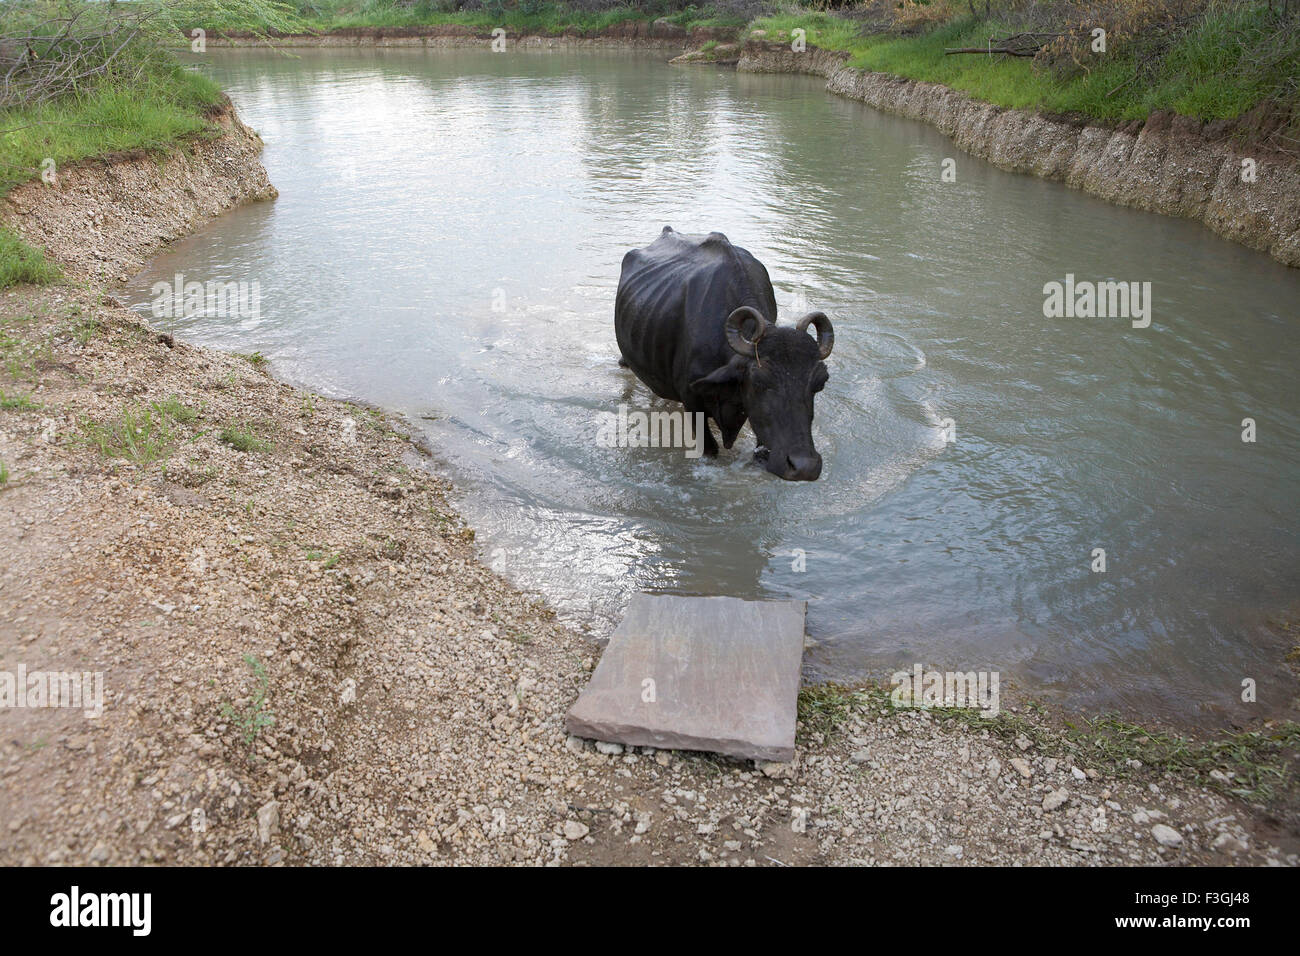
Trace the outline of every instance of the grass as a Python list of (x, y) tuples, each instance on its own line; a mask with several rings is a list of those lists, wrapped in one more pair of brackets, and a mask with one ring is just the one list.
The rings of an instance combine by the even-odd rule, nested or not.
[[(19, 283), (47, 284), (57, 281), (61, 276), (60, 270), (46, 259), (42, 251), (24, 242), (8, 227), (0, 225), (0, 290)], [(7, 172), (7, 167), (0, 164), (0, 183)], [(0, 163), (5, 162), (0, 151)]]
[(145, 466), (167, 458), (173, 439), (173, 432), (166, 416), (150, 408), (129, 408), (123, 410), (119, 419), (108, 423), (84, 422), (83, 428), (88, 440), (105, 458), (124, 458), (136, 464)]
[[(1300, 749), (1300, 724), (1288, 720), (1266, 731), (1249, 731), (1206, 740), (1196, 740), (1176, 734), (1155, 731), (1110, 715), (1100, 715), (1078, 724), (1064, 719), (1060, 730), (1040, 718), (1034, 720), (1008, 710), (987, 718), (970, 709), (933, 707), (927, 711), (933, 718), (1012, 740), (1025, 737), (1043, 752), (1072, 760), (1079, 767), (1103, 770), (1117, 777), (1128, 777), (1143, 770), (1173, 773), (1203, 785), (1257, 804), (1272, 801), (1294, 789), (1294, 764)], [(896, 712), (888, 691), (878, 688), (828, 684), (803, 687), (797, 703), (802, 734), (832, 735), (854, 714), (890, 717)], [(1128, 761), (1140, 761), (1142, 768), (1134, 768)], [(1043, 714), (1041, 706), (1031, 705), (1033, 709)]]
[(231, 447), (242, 452), (268, 452), (273, 448), (272, 443), (260, 437), (247, 425), (239, 425), (223, 427), (219, 437), (221, 441)]
[(268, 363), (268, 359), (261, 351), (255, 351), (251, 353), (234, 353), (245, 360), (255, 368), (262, 368)]
[(255, 687), (247, 705), (237, 710), (233, 703), (226, 703), (222, 709), (223, 716), (232, 721), (240, 732), (245, 744), (251, 748), (264, 728), (275, 724), (275, 718), (266, 708), (266, 699), (269, 689), (269, 679), (263, 664), (251, 654), (245, 653), (243, 659), (253, 672)]
[(10, 476), (10, 472), (7, 465), (0, 459), (0, 486), (7, 486)]
[[(206, 112), (222, 98), (219, 86), (204, 75), (184, 69), (179, 63), (157, 57), (151, 67), (136, 78), (110, 77), (74, 96), (31, 108), (0, 113), (0, 194), (38, 175), (43, 160), (54, 159), (56, 170), (79, 160), (119, 151), (166, 149), (183, 137), (205, 132), (211, 127)], [(0, 283), (11, 257), (6, 241), (0, 237)], [(28, 269), (40, 274), (40, 267), (28, 257)]]
[(143, 407), (124, 408), (118, 419), (107, 423), (83, 422), (82, 427), (88, 441), (106, 458), (124, 458), (138, 465), (146, 466), (165, 459), (169, 456), (175, 439), (174, 424), (190, 424), (197, 418), (197, 413), (182, 403), (178, 397), (172, 396)]
[(36, 378), (36, 362), (50, 360), (53, 354), (52, 343), (47, 339), (40, 342), (36, 342), (3, 332), (0, 336), (0, 361), (8, 375), (16, 380)]
[(92, 318), (87, 318), (74, 323), (72, 327), (72, 336), (79, 345), (84, 346), (97, 334), (101, 331), (101, 326), (99, 322)]
[[(304, 16), (305, 29), (316, 32), (358, 28), (381, 28), (459, 25), (486, 32), (501, 26), (512, 34), (526, 33), (555, 35), (571, 31), (585, 36), (595, 34), (624, 22), (663, 18), (688, 29), (696, 27), (743, 27), (746, 18), (694, 5), (673, 12), (648, 10), (622, 6), (602, 11), (577, 10), (559, 3), (525, 0), (509, 7), (498, 0), (486, 0), (482, 10), (449, 12), (437, 10), (433, 4), (417, 3), (405, 8), (385, 3), (316, 3), (318, 12)], [(209, 29), (215, 31), (256, 31), (260, 24), (234, 21), (214, 23)]]
[(325, 559), (321, 567), (322, 570), (329, 570), (336, 566), (341, 558), (342, 552), (335, 552), (331, 554), (326, 559), (326, 551), (319, 549), (309, 549), (306, 553), (305, 558), (310, 562), (315, 562)]
[(1271, 65), (1257, 66), (1250, 61), (1254, 50), (1274, 35), (1275, 25), (1262, 5), (1222, 5), (1215, 6), (1162, 56), (1146, 66), (1155, 73), (1136, 82), (1137, 54), (1121, 49), (1089, 73), (1062, 79), (1024, 59), (973, 55), (944, 56), (945, 47), (984, 46), (989, 38), (1017, 32), (1017, 24), (958, 19), (917, 36), (864, 35), (857, 24), (826, 13), (789, 13), (759, 19), (753, 26), (768, 31), (767, 40), (783, 42), (797, 26), (806, 29), (808, 44), (849, 54), (851, 67), (944, 84), (1001, 107), (1079, 114), (1107, 120), (1145, 119), (1154, 110), (1167, 110), (1204, 119), (1234, 119), (1293, 80), (1300, 57), (1300, 37), (1295, 38), (1289, 57), (1284, 49)]
[(34, 411), (43, 408), (42, 404), (34, 401), (27, 394), (7, 394), (0, 389), (0, 409), (15, 411)]
[(151, 407), (160, 414), (180, 424), (189, 424), (198, 419), (198, 412), (182, 403), (178, 396), (173, 395), (165, 399), (153, 402)]

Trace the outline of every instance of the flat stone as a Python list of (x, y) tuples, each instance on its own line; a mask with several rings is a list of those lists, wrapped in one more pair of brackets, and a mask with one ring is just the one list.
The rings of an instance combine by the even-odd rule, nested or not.
[(563, 823), (563, 831), (565, 838), (570, 841), (575, 841), (580, 840), (588, 835), (589, 831), (589, 827), (581, 822), (570, 820)]
[(259, 840), (262, 845), (267, 845), (275, 835), (278, 829), (280, 819), (278, 802), (273, 800), (263, 805), (257, 812), (257, 821)]
[(1164, 824), (1156, 824), (1151, 831), (1153, 837), (1160, 845), (1168, 847), (1175, 847), (1181, 845), (1183, 841), (1182, 835), (1176, 830)]
[(589, 683), (568, 713), (566, 724), (569, 733), (581, 737), (668, 750), (698, 750), (763, 761), (793, 760), (797, 703), (804, 638), (805, 601), (749, 601), (726, 597), (689, 597), (636, 594), (623, 621), (614, 632)]
[(1056, 810), (1068, 802), (1070, 798), (1068, 790), (1062, 788), (1049, 792), (1044, 799), (1042, 805), (1043, 810), (1049, 812)]

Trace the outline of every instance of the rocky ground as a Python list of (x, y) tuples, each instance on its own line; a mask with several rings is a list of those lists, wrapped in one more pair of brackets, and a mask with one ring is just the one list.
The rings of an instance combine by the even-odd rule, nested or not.
[(562, 719), (598, 659), (598, 647), (478, 563), (472, 533), (446, 504), (447, 486), (399, 424), (372, 410), (311, 395), (275, 381), (261, 361), (175, 343), (89, 288), (60, 286), (0, 293), (0, 459), (9, 471), (0, 491), (0, 669), (103, 671), (106, 709), (98, 720), (68, 709), (0, 709), (0, 863), (334, 864), (529, 863), (784, 865), (816, 863), (943, 864), (1295, 864), (1295, 825), (1229, 796), (1152, 767), (1081, 767), (1056, 755), (1048, 733), (1009, 739), (965, 722), (883, 707), (878, 696), (802, 728), (797, 763), (763, 767), (699, 754), (635, 751), (566, 737)]

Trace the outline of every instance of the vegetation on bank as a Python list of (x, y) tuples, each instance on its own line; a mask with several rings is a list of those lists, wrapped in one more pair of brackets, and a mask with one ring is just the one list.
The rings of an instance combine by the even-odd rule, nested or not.
[(58, 268), (47, 260), (42, 251), (25, 243), (8, 228), (0, 226), (0, 289), (22, 282), (41, 284), (56, 281), (60, 275)]
[[(1166, 772), (1258, 805), (1271, 806), (1295, 799), (1297, 759), (1300, 755), (1300, 723), (1282, 721), (1261, 729), (1202, 739), (1158, 731), (1107, 714), (1076, 722), (1065, 719), (1053, 720), (1039, 704), (1029, 704), (1032, 717), (1005, 710), (988, 719), (975, 710), (936, 706), (925, 711), (937, 722), (984, 732), (1006, 739), (1026, 741), (1044, 754), (1068, 761), (1082, 769), (1097, 769), (1120, 778)], [(888, 690), (873, 686), (853, 687), (825, 683), (802, 688), (799, 698), (799, 718), (803, 734), (833, 735), (854, 714), (885, 719), (898, 713)]]
[[(359, 28), (401, 28), (461, 26), (486, 32), (499, 26), (517, 34), (560, 34), (569, 32), (593, 36), (625, 22), (663, 19), (687, 29), (698, 27), (728, 27), (738, 31), (765, 9), (761, 0), (299, 0), (292, 14), (296, 19), (295, 32), (325, 32)], [(241, 16), (207, 20), (196, 24), (212, 32), (265, 32), (269, 27), (255, 18)]]
[[(991, 18), (962, 12), (922, 28), (869, 29), (862, 23), (828, 12), (788, 12), (760, 19), (753, 25), (774, 42), (789, 42), (794, 30), (803, 28), (808, 44), (850, 54), (850, 66), (943, 84), (1000, 106), (1079, 114), (1105, 120), (1144, 119), (1155, 110), (1167, 110), (1202, 119), (1234, 119), (1269, 99), (1293, 114), (1300, 100), (1300, 5), (1293, 11), (1266, 1), (1211, 0), (1194, 3), (1149, 3), (1150, 17), (1139, 25), (1112, 12), (1126, 4), (1085, 3), (1071, 8), (1071, 20), (1045, 24), (1016, 13), (1033, 5), (1022, 3), (999, 4)], [(956, 49), (982, 49), (1033, 28), (1044, 40), (1033, 55), (946, 53)], [(1093, 29), (1106, 30), (1104, 51), (1094, 50)]]
[[(266, 17), (270, 22), (289, 26), (282, 4), (257, 0), (138, 0), (132, 3), (104, 3), (87, 0), (6, 0), (0, 8), (0, 196), (35, 177), (56, 181), (61, 169), (82, 160), (117, 152), (143, 150), (161, 151), (188, 137), (211, 131), (210, 110), (223, 98), (220, 88), (204, 74), (184, 67), (166, 47), (188, 19), (212, 14)], [(50, 282), (60, 274), (41, 252), (22, 242), (12, 231), (0, 225), (0, 289), (18, 282)]]

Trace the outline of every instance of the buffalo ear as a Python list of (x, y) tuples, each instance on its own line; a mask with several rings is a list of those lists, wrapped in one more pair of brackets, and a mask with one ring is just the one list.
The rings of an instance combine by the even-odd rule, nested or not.
[(744, 378), (740, 367), (732, 363), (728, 363), (721, 366), (708, 375), (698, 379), (691, 383), (691, 387), (694, 391), (707, 395), (712, 395), (728, 387), (739, 384)]

